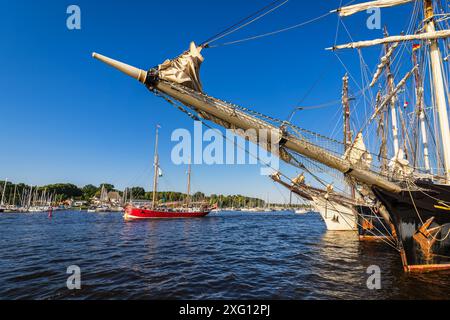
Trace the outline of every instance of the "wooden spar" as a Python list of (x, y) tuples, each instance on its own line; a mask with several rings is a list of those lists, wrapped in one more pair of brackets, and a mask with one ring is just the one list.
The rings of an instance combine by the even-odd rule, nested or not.
[(376, 71), (370, 84), (370, 87), (373, 87), (376, 83), (381, 75), (381, 74), (383, 70), (386, 66), (387, 62), (390, 61), (390, 58), (399, 44), (398, 42), (392, 44), (387, 52), (384, 57), (381, 58), (381, 61), (377, 68), (377, 71)]
[(354, 49), (367, 47), (389, 43), (398, 42), (412, 41), (419, 40), (434, 40), (446, 38), (450, 38), (450, 30), (441, 30), (435, 31), (429, 33), (425, 33), (413, 35), (407, 35), (384, 37), (386, 38), (372, 40), (362, 41), (339, 45), (332, 47), (326, 48), (326, 50)]
[[(290, 136), (285, 136), (286, 141), (284, 146), (302, 155), (348, 175), (370, 186), (374, 185), (391, 192), (397, 193), (401, 192), (401, 188), (396, 184), (389, 181), (371, 172), (352, 167), (349, 162), (331, 154), (327, 151), (309, 142)], [(276, 130), (275, 134), (280, 134), (280, 129), (264, 121), (252, 117), (238, 110), (225, 106), (221, 108), (215, 108), (201, 100), (180, 92), (165, 82), (157, 82), (154, 87), (160, 91), (165, 93), (186, 105), (192, 106), (198, 110), (211, 114), (218, 118), (231, 123), (237, 127), (243, 129), (259, 129)]]
[[(393, 140), (394, 154), (394, 158), (397, 159), (399, 154), (398, 124), (396, 105), (396, 94), (392, 94), (394, 90), (394, 78), (391, 72), (391, 60), (389, 54), (390, 45), (385, 43), (384, 47), (387, 58), (385, 68), (388, 87), (388, 91), (391, 98), (389, 101), (390, 106), (391, 122)], [(388, 35), (386, 27), (384, 31), (386, 38)]]
[(398, 84), (395, 88), (388, 96), (380, 105), (375, 111), (372, 117), (371, 116), (371, 120), (374, 120), (378, 113), (383, 110), (383, 109), (387, 104), (391, 102), (392, 99), (398, 92), (406, 83), (406, 81), (410, 78), (413, 73), (418, 67), (417, 64), (412, 70), (408, 72), (405, 76)]
[(342, 101), (343, 110), (344, 122), (343, 135), (344, 139), (343, 141), (345, 149), (346, 152), (348, 148), (351, 145), (352, 141), (352, 135), (350, 125), (350, 108), (348, 92), (348, 75), (346, 74), (343, 79)]
[[(424, 102), (422, 81), (420, 73), (418, 68), (414, 71), (415, 81), (416, 106), (417, 110), (419, 121), (422, 139), (423, 152), (424, 156), (424, 162), (426, 173), (431, 173), (431, 169), (429, 155), (428, 142), (428, 138), (425, 123), (425, 117)], [(413, 64), (418, 66), (417, 54), (417, 50), (413, 50)]]
[[(213, 116), (212, 121), (223, 126), (224, 122), (230, 124), (233, 128), (246, 130), (251, 129), (256, 130), (258, 135), (261, 129), (268, 131), (267, 138), (276, 137), (278, 141), (284, 140), (284, 147), (329, 167), (337, 170), (344, 174), (348, 175), (365, 184), (371, 186), (376, 186), (387, 191), (398, 193), (402, 191), (401, 187), (372, 172), (365, 170), (353, 167), (349, 161), (342, 159), (315, 145), (303, 139), (300, 139), (283, 133), (281, 129), (265, 121), (256, 118), (219, 101), (213, 104), (204, 97), (200, 93), (190, 94), (165, 81), (154, 81), (148, 80), (144, 83), (149, 87), (167, 95), (187, 106), (189, 106), (200, 112)], [(130, 66), (130, 70), (127, 69), (125, 64), (114, 60), (94, 53), (93, 57), (119, 70), (141, 82), (144, 71), (138, 69)]]
[[(448, 114), (447, 110), (446, 91), (444, 84), (442, 69), (442, 59), (438, 43), (434, 38), (430, 44), (430, 55), (432, 74), (432, 79), (433, 83), (432, 88), (434, 93), (439, 121), (442, 145), (443, 147), (443, 152), (445, 175), (447, 181), (450, 185), (450, 128)], [(427, 34), (434, 34), (436, 31), (434, 20), (433, 4), (431, 0), (424, 0), (425, 21), (426, 19), (425, 27)]]
[(414, 1), (415, 0), (376, 0), (363, 3), (365, 2), (346, 6), (337, 9), (330, 12), (338, 12), (341, 17), (346, 17), (357, 13), (363, 11), (370, 9), (377, 8), (383, 8), (401, 5)]
[[(343, 120), (344, 127), (343, 130), (343, 134), (344, 140), (343, 140), (345, 152), (352, 146), (352, 141), (353, 139), (351, 130), (350, 119), (350, 110), (349, 93), (348, 95), (349, 87), (349, 79), (348, 74), (345, 74), (343, 81), (342, 97), (343, 115), (344, 119)], [(351, 191), (352, 198), (355, 198), (356, 194), (354, 185), (347, 182)]]

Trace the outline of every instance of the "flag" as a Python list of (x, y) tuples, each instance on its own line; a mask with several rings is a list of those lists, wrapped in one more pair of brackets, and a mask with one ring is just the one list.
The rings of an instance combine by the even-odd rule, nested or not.
[(163, 173), (161, 169), (159, 167), (158, 170), (158, 176), (161, 177), (163, 176)]
[(421, 48), (421, 44), (413, 44), (413, 48), (412, 46), (413, 52)]

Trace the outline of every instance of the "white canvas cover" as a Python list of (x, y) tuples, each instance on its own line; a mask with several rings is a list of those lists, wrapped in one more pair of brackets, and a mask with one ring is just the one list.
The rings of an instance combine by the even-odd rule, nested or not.
[(342, 18), (343, 17), (349, 16), (362, 11), (365, 11), (372, 8), (379, 8), (390, 7), (405, 4), (416, 0), (378, 0), (376, 1), (372, 1), (348, 6), (338, 9), (339, 14)]
[(405, 153), (404, 153), (403, 149), (399, 149), (398, 155), (396, 157), (392, 158), (390, 162), (389, 163), (389, 167), (394, 177), (401, 178), (405, 178), (405, 177), (410, 175), (413, 173), (413, 169), (410, 167), (409, 162), (405, 157)]
[(345, 157), (349, 162), (355, 166), (362, 168), (369, 169), (372, 163), (372, 158), (371, 154), (367, 151), (366, 146), (364, 142), (363, 135), (359, 133), (356, 138), (352, 146), (345, 152)]
[(176, 83), (188, 87), (197, 91), (202, 92), (202, 87), (199, 75), (201, 63), (205, 60), (201, 54), (202, 47), (197, 47), (195, 43), (191, 41), (190, 49), (178, 57), (172, 60), (167, 60), (162, 64), (158, 66), (159, 76), (161, 79)]
[(337, 50), (335, 49), (353, 49), (366, 47), (388, 43), (397, 42), (402, 42), (416, 40), (433, 40), (445, 38), (450, 38), (450, 30), (440, 30), (438, 31), (418, 34), (412, 35), (396, 36), (392, 36), (379, 39), (364, 41), (355, 42), (337, 46), (329, 49)]

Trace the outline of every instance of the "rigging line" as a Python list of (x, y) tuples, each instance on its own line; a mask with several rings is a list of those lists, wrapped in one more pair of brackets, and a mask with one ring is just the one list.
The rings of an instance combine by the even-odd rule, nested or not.
[[(395, 250), (399, 251), (396, 243), (392, 242), (391, 241), (391, 240), (380, 238), (380, 240)], [(337, 209), (333, 201), (328, 201), (326, 198), (325, 201), (329, 203), (338, 214), (343, 218), (346, 223), (350, 226), (349, 222), (344, 218), (342, 213)], [(360, 214), (356, 209), (351, 210), (359, 216), (362, 216), (364, 219), (364, 216)], [(374, 225), (374, 230), (380, 233), (380, 235), (384, 233), (376, 227)], [(357, 221), (355, 221), (355, 224), (359, 227), (363, 228), (363, 226)], [(378, 236), (371, 230), (366, 230), (374, 236)], [(359, 232), (356, 229), (355, 232)]]
[(284, 201), (285, 204), (288, 202), (286, 197), (281, 190), (278, 185), (274, 182), (275, 187), (279, 193), (282, 197)]
[(236, 23), (217, 34), (211, 37), (205, 41), (201, 43), (201, 46), (205, 46), (210, 42), (216, 38), (220, 36), (234, 28), (244, 23), (258, 14), (268, 9), (276, 4), (283, 0), (277, 0), (262, 8), (256, 12), (250, 15)]
[(322, 19), (332, 14), (331, 12), (327, 12), (327, 13), (317, 17), (301, 23), (288, 27), (270, 32), (250, 37), (245, 38), (238, 40), (227, 42), (220, 44), (209, 46), (209, 48), (215, 48), (220, 47), (237, 44), (266, 37), (289, 31), (296, 28), (302, 27)]
[[(235, 142), (234, 139), (231, 139), (224, 134), (218, 129), (214, 128), (195, 115), (186, 110), (168, 97), (163, 93), (155, 91), (159, 94), (156, 94), (160, 96), (168, 102), (175, 107), (180, 110), (192, 119), (200, 122), (204, 126), (216, 132), (222, 136), (226, 140), (233, 143), (237, 147), (242, 150), (250, 156), (252, 157), (268, 168), (272, 169), (275, 173), (280, 171), (274, 168), (268, 163), (263, 160), (257, 155), (255, 155), (244, 147), (243, 147)], [(281, 175), (292, 182), (293, 182), (289, 177), (280, 172), (280, 176)]]
[[(317, 137), (319, 137), (339, 145), (343, 145), (343, 141), (338, 141), (330, 138), (300, 127), (294, 125), (288, 122), (284, 121), (268, 116), (256, 111), (243, 107), (224, 101), (211, 97), (203, 93), (196, 92), (191, 89), (184, 87), (177, 86), (173, 83), (169, 84), (176, 90), (181, 91), (188, 94), (193, 94), (198, 95), (204, 99), (205, 101), (209, 100), (222, 105), (225, 103), (234, 108), (251, 114), (257, 117), (268, 120), (272, 123), (277, 123), (282, 125), (286, 125)], [(182, 108), (177, 106), (180, 110), (188, 114), (192, 118), (192, 116), (199, 118), (194, 115), (190, 114)], [(336, 154), (339, 153), (328, 148), (324, 148), (324, 149)], [(353, 149), (358, 150), (357, 147)]]
[[(339, 34), (340, 26), (340, 19), (341, 19), (339, 15), (337, 15), (337, 23), (335, 37), (334, 46), (338, 45), (337, 44)], [(342, 7), (343, 0), (340, 0), (340, 3), (339, 7)]]
[[(160, 94), (165, 100), (182, 111), (184, 110), (184, 113), (194, 120), (197, 119), (206, 127), (217, 132), (223, 136), (226, 140), (231, 140), (219, 130), (212, 127), (191, 113), (180, 106), (169, 98), (164, 95), (165, 94)], [(230, 141), (234, 144), (252, 157), (253, 157), (263, 164), (269, 168), (270, 168), (275, 171), (273, 172), (278, 172), (287, 179), (293, 183), (293, 181), (288, 177), (274, 168), (269, 164), (264, 162), (259, 156), (253, 154), (245, 148), (241, 147), (243, 146), (237, 145), (234, 141)], [(317, 177), (311, 172), (303, 165), (301, 166), (312, 176), (321, 183), (321, 179)]]
[[(345, 218), (343, 214), (336, 206), (334, 201), (326, 199), (325, 197), (313, 195), (311, 192), (306, 191), (310, 196), (315, 197), (321, 198), (333, 208), (335, 212), (337, 212), (340, 217), (343, 218), (347, 225), (350, 226), (349, 222)], [(380, 239), (388, 245), (397, 250), (396, 243), (394, 243), (389, 240), (385, 239)], [(364, 216), (359, 213), (356, 209), (352, 209), (353, 213), (357, 213), (355, 214), (364, 218)], [(377, 231), (381, 234), (385, 234), (380, 230), (374, 226), (375, 231)], [(375, 232), (371, 230), (366, 230), (374, 236), (376, 236)], [(392, 237), (393, 237), (383, 224), (382, 224), (385, 229), (388, 232), (386, 233)], [(362, 225), (357, 221), (355, 221), (355, 222), (357, 226), (362, 227)], [(321, 178), (315, 177), (321, 183), (320, 179)], [(280, 171), (279, 173), (284, 176), (285, 176)], [(373, 213), (374, 213), (373, 209), (371, 208), (370, 208)], [(293, 183), (292, 179), (291, 182)], [(290, 180), (289, 177), (288, 180)]]
[(329, 71), (329, 67), (332, 63), (331, 59), (324, 67), (319, 76), (314, 82), (312, 85), (303, 96), (299, 102), (296, 104), (298, 105), (302, 103), (312, 92), (315, 88)]
[(422, 217), (421, 217), (415, 202), (413, 197), (411, 191), (410, 185), (406, 179), (407, 189), (409, 194), (414, 207), (416, 213), (422, 224), (423, 225), (424, 223)]
[(214, 47), (209, 45), (209, 44), (217, 41), (241, 29), (257, 21), (267, 15), (278, 9), (283, 6), (289, 2), (289, 0), (285, 0), (285, 1), (278, 5), (265, 12), (251, 20), (217, 37), (203, 45), (203, 46), (209, 48)]

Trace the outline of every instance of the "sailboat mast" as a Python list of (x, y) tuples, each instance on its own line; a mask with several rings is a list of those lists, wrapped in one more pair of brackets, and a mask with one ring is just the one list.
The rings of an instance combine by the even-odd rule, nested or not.
[[(430, 40), (430, 53), (432, 74), (434, 95), (435, 96), (436, 108), (438, 114), (439, 120), (441, 137), (443, 149), (444, 166), (447, 183), (450, 183), (450, 131), (448, 114), (447, 109), (447, 104), (445, 94), (446, 94), (443, 77), (442, 66), (442, 59), (437, 40)], [(434, 20), (434, 14), (432, 0), (424, 0), (424, 5), (425, 19), (426, 23), (425, 26), (427, 33), (434, 33), (436, 30)]]
[(8, 180), (9, 179), (5, 179), (4, 186), (3, 185), (2, 196), (0, 205), (1, 203), (2, 207), (4, 204), (4, 200), (6, 188)]
[[(416, 107), (418, 114), (422, 140), (424, 163), (426, 173), (431, 173), (431, 169), (429, 155), (428, 140), (425, 122), (425, 112), (424, 107), (423, 90), (422, 81), (418, 67), (414, 72), (415, 77), (416, 89)], [(413, 49), (413, 65), (418, 65), (417, 53), (415, 49)]]
[(153, 193), (152, 208), (154, 209), (156, 208), (157, 194), (157, 188), (159, 172), (159, 165), (158, 146), (158, 142), (159, 126), (157, 126), (156, 129), (155, 147), (154, 156), (154, 172), (153, 189)]
[(187, 188), (187, 202), (186, 200), (188, 207), (190, 203), (191, 191), (191, 163), (190, 161), (188, 167), (188, 171)]
[(15, 184), (14, 191), (13, 200), (12, 205), (15, 206), (16, 195), (17, 189), (17, 184)]

